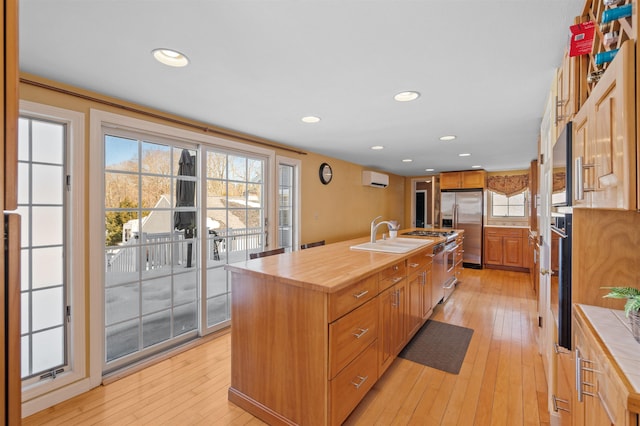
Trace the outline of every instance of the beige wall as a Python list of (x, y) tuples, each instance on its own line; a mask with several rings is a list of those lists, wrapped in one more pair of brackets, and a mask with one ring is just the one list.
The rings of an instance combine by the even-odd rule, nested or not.
[[(328, 243), (368, 235), (370, 221), (380, 214), (385, 219), (394, 219), (402, 222), (404, 215), (404, 192), (405, 178), (389, 174), (390, 184), (386, 189), (362, 186), (361, 174), (365, 168), (355, 164), (309, 152), (305, 155), (274, 147), (276, 154), (300, 160), (302, 164), (301, 183), (301, 227), (300, 242), (304, 243), (324, 239)], [(89, 140), (89, 110), (93, 108), (198, 132), (205, 133), (190, 127), (180, 125), (169, 120), (174, 119), (213, 129), (209, 134), (215, 134), (215, 129), (212, 124), (195, 122), (129, 103), (40, 78), (29, 74), (22, 74), (23, 81), (20, 85), (20, 95), (21, 99), (81, 112), (86, 116), (85, 130), (86, 160), (87, 164), (91, 154)], [(324, 162), (330, 163), (334, 174), (333, 180), (326, 186), (321, 183), (318, 175), (319, 165)], [(107, 105), (87, 98), (96, 98), (134, 109), (142, 110), (158, 115), (167, 116), (167, 120), (138, 113), (116, 106)], [(27, 80), (52, 86), (81, 95), (62, 93), (26, 82)], [(244, 143), (250, 143), (246, 138), (252, 138), (238, 133), (237, 139)], [(277, 145), (277, 142), (265, 141)], [(233, 136), (225, 138), (233, 140)]]

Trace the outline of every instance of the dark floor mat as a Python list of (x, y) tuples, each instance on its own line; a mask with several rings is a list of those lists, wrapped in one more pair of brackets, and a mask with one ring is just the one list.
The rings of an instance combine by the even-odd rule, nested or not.
[(458, 374), (465, 356), (470, 341), (473, 333), (472, 329), (444, 323), (432, 320), (428, 320), (401, 352), (399, 356), (406, 359), (437, 369), (454, 374)]

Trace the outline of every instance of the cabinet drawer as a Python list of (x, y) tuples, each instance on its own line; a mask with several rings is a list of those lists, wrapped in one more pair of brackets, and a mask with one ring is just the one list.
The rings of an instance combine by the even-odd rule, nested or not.
[(385, 269), (379, 273), (379, 291), (382, 291), (388, 288), (397, 283), (406, 277), (406, 266), (404, 260)]
[(355, 284), (335, 293), (331, 294), (329, 300), (329, 321), (334, 321), (340, 317), (366, 302), (374, 297), (378, 294), (378, 276), (375, 274), (366, 278)]
[(516, 228), (505, 228), (485, 227), (485, 234), (493, 236), (508, 236), (521, 238), (520, 237), (526, 236), (528, 231), (526, 229)]
[(434, 249), (430, 248), (420, 253), (409, 258), (407, 262), (407, 274), (410, 275), (415, 272), (419, 272), (429, 264), (432, 263), (433, 255), (433, 250)]
[(330, 402), (331, 424), (336, 425), (341, 424), (372, 387), (377, 380), (377, 341), (375, 341), (337, 376), (330, 383)]
[(378, 303), (374, 300), (361, 306), (352, 312), (344, 316), (335, 322), (329, 325), (329, 362), (330, 366), (329, 370), (331, 379), (337, 374), (361, 352), (375, 340), (377, 336), (378, 312)]

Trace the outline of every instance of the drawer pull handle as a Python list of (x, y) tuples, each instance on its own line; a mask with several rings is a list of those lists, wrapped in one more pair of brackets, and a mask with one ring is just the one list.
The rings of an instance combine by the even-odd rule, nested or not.
[(420, 266), (420, 264), (418, 263), (411, 263), (408, 265), (412, 268), (416, 268)]
[(394, 284), (397, 283), (403, 279), (403, 277), (395, 277), (394, 279), (393, 277), (393, 282)]
[(399, 266), (398, 265), (394, 265), (392, 269), (395, 271), (398, 271), (399, 270)]
[(553, 406), (553, 410), (556, 412), (560, 411), (559, 410), (567, 412), (570, 412), (570, 410), (559, 406), (558, 403), (567, 404), (568, 406), (569, 402), (568, 401), (557, 397), (558, 396), (552, 395)]
[(358, 328), (359, 333), (353, 333), (353, 337), (354, 336), (358, 339), (359, 339), (366, 334), (369, 330), (370, 329), (366, 329)]
[(366, 295), (370, 291), (366, 290), (364, 290), (359, 293), (353, 295), (354, 298), (358, 299)]
[(357, 376), (357, 378), (359, 381), (359, 383), (353, 382), (352, 380), (352, 383), (356, 389), (358, 389), (365, 383), (368, 378), (368, 376)]
[(426, 255), (424, 256), (429, 257), (433, 258), (435, 255), (431, 253), (424, 254)]

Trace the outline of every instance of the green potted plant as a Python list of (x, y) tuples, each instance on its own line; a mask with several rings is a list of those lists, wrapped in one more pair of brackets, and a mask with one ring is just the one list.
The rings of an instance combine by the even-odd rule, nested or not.
[(626, 315), (630, 321), (633, 335), (636, 341), (640, 342), (640, 289), (631, 287), (603, 287), (604, 289), (608, 289), (610, 292), (603, 297), (608, 298), (627, 299), (624, 309)]

